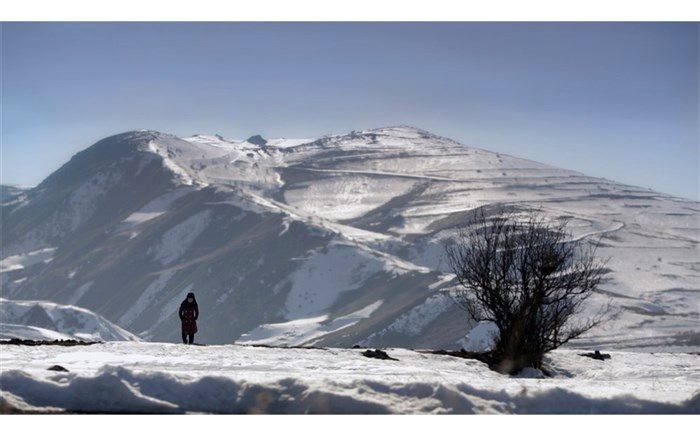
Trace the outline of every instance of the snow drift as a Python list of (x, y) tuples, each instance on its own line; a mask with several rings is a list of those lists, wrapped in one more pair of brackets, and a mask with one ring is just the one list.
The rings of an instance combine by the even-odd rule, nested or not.
[[(615, 353), (612, 359), (603, 362), (580, 356), (574, 351), (553, 352), (548, 362), (556, 376), (543, 379), (504, 376), (491, 371), (481, 362), (400, 349), (387, 350), (397, 361), (385, 361), (362, 357), (360, 349), (286, 349), (238, 346), (214, 346), (204, 347), (150, 343), (106, 343), (99, 345), (67, 348), (56, 346), (31, 347), (3, 346), (3, 370), (0, 374), (0, 404), (5, 410), (134, 413), (340, 413), (348, 414), (405, 413), (548, 413), (616, 413), (631, 414), (670, 413), (700, 414), (700, 385), (697, 379), (700, 361), (697, 355), (683, 354)], [(55, 363), (67, 368), (68, 373), (45, 370)]]

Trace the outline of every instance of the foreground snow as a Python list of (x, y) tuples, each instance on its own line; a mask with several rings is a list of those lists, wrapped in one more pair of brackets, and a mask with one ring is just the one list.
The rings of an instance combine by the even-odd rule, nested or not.
[[(700, 355), (686, 354), (612, 352), (612, 360), (599, 361), (579, 356), (577, 351), (558, 351), (550, 354), (549, 363), (556, 376), (550, 378), (509, 377), (493, 373), (481, 362), (402, 349), (387, 349), (388, 354), (399, 361), (385, 361), (363, 357), (358, 349), (286, 349), (231, 345), (202, 347), (157, 343), (116, 342), (82, 347), (38, 346), (1, 346), (1, 406), (40, 411), (177, 413), (192, 412), (227, 413), (637, 413), (700, 413)], [(70, 372), (47, 371), (52, 365), (61, 365)], [(537, 372), (525, 372), (536, 377)]]

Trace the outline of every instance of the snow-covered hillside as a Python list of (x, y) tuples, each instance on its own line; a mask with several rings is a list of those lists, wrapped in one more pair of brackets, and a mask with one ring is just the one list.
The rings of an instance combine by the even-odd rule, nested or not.
[(662, 350), (697, 350), (700, 345), (700, 203), (457, 143), (416, 128), (398, 126), (309, 139), (229, 139), (216, 135), (198, 135), (185, 139), (153, 131), (134, 131), (107, 138), (79, 153), (34, 189), (18, 193), (2, 206), (3, 248), (0, 277), (5, 298), (47, 300), (84, 306), (148, 340), (177, 341), (179, 332), (176, 310), (187, 291), (196, 292), (201, 311), (199, 341), (207, 343), (234, 342), (346, 346), (362, 345), (441, 348), (458, 348), (472, 324), (445, 294), (455, 285), (443, 259), (443, 243), (479, 209), (489, 215), (501, 208), (533, 208), (554, 220), (568, 219), (575, 238), (601, 239), (600, 257), (609, 257), (610, 275), (591, 303), (592, 310), (610, 300), (622, 311), (620, 317), (580, 340), (579, 345)]
[(20, 187), (8, 185), (0, 185), (0, 203), (5, 204), (11, 204), (20, 201), (23, 197), (27, 189)]
[(108, 321), (101, 316), (83, 308), (40, 301), (13, 301), (0, 298), (0, 339), (10, 339), (15, 338), (36, 340), (76, 339), (90, 341), (138, 341), (138, 337)]
[[(578, 351), (557, 351), (549, 355), (548, 362), (554, 377), (539, 379), (541, 375), (529, 368), (517, 378), (494, 373), (479, 361), (399, 349), (386, 350), (395, 361), (365, 358), (358, 349), (285, 349), (237, 346), (191, 346), (156, 343), (127, 343), (121, 342), (79, 347), (46, 346), (38, 347), (2, 345), (3, 371), (0, 375), (0, 405), (6, 412), (13, 408), (28, 411), (175, 413), (194, 412), (223, 413), (607, 413), (700, 413), (700, 358), (697, 354), (644, 353), (616, 352), (610, 360), (600, 361), (578, 355)], [(61, 366), (69, 372), (48, 371), (51, 366)]]

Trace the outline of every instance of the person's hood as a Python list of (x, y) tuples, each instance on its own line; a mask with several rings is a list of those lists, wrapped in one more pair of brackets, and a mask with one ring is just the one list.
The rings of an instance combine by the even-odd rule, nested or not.
[[(190, 305), (194, 306), (198, 306), (194, 293), (190, 292), (190, 294), (189, 292), (184, 300), (183, 300), (181, 305), (190, 306)], [(187, 301), (190, 297), (194, 300), (191, 303)]]

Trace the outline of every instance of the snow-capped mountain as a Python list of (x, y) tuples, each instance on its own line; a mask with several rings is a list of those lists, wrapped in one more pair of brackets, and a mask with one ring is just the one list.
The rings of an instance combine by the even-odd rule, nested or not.
[(38, 340), (74, 339), (92, 341), (138, 341), (138, 337), (108, 321), (101, 316), (83, 308), (70, 305), (62, 305), (44, 301), (14, 301), (0, 298), (0, 338), (5, 339), (16, 338)]
[(415, 347), (456, 347), (472, 324), (445, 293), (454, 285), (443, 258), (443, 242), (479, 208), (488, 213), (502, 207), (537, 209), (553, 219), (568, 218), (575, 238), (600, 238), (600, 256), (609, 257), (611, 274), (592, 304), (610, 300), (623, 310), (620, 316), (579, 343), (622, 347), (695, 348), (700, 344), (698, 277), (700, 273), (700, 203), (468, 146), (414, 128), (400, 126), (313, 139), (266, 139), (230, 140), (217, 135), (197, 135), (187, 139), (151, 131), (134, 131), (106, 138), (78, 154), (39, 185), (3, 201), (1, 271), (4, 295), (16, 299), (42, 299), (85, 307), (147, 339), (170, 341), (179, 339), (177, 309), (186, 292), (195, 291), (201, 309), (199, 341), (209, 343), (236, 342), (349, 346), (357, 344)]

